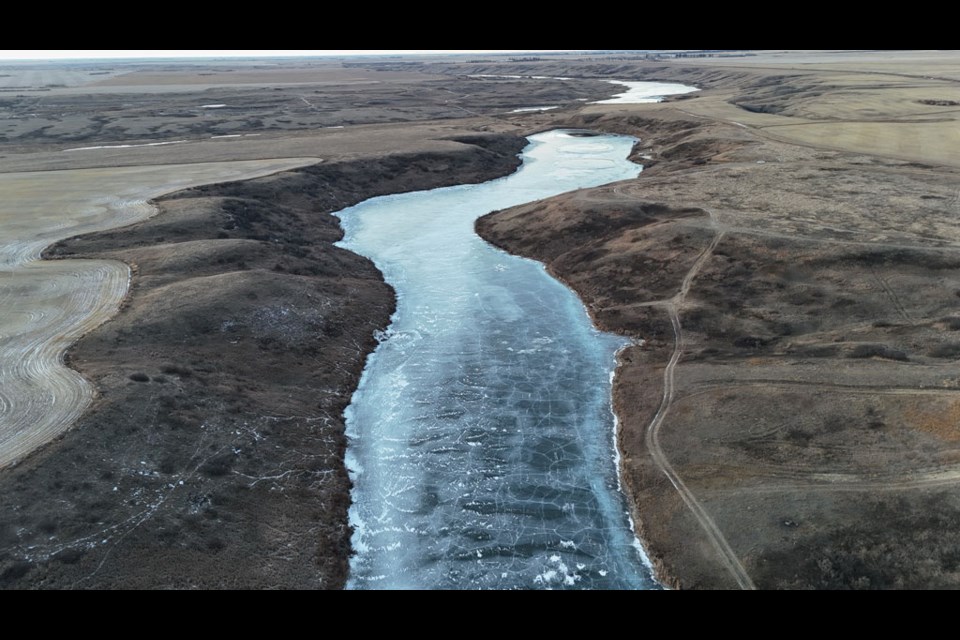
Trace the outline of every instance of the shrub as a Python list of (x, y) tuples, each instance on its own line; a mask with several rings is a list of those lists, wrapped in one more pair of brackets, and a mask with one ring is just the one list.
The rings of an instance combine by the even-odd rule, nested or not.
[(859, 344), (853, 349), (849, 355), (850, 358), (868, 358), (877, 357), (887, 359), (902, 361), (907, 361), (908, 357), (906, 353), (900, 350), (881, 344)]
[(193, 373), (191, 369), (174, 365), (172, 364), (167, 364), (162, 367), (161, 370), (162, 373), (170, 375), (176, 375), (182, 377), (190, 377)]
[(928, 352), (930, 356), (937, 358), (955, 358), (960, 355), (960, 343), (947, 343), (936, 346)]

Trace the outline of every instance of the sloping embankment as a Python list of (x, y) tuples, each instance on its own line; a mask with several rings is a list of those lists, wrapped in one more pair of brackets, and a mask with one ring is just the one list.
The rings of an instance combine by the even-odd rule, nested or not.
[(68, 240), (50, 249), (51, 257), (79, 256), (120, 259), (134, 266), (134, 284), (119, 316), (83, 338), (69, 353), (70, 363), (96, 382), (100, 395), (93, 408), (61, 439), (0, 476), (0, 586), (8, 588), (337, 588), (344, 583), (349, 551), (349, 481), (343, 465), (343, 408), (348, 404), (368, 354), (375, 346), (374, 332), (386, 326), (394, 305), (393, 294), (370, 261), (332, 245), (342, 234), (331, 212), (377, 195), (492, 179), (515, 170), (525, 140), (509, 136), (476, 136), (456, 152), (408, 154), (309, 167), (264, 178), (191, 189), (160, 200), (160, 215), (128, 228)]

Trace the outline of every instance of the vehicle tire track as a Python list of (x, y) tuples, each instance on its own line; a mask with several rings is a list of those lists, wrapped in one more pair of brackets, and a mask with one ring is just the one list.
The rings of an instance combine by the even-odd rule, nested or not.
[(688, 293), (696, 276), (704, 264), (709, 260), (725, 233), (721, 231), (716, 234), (708, 247), (702, 252), (684, 278), (679, 292), (670, 300), (662, 303), (670, 318), (674, 334), (674, 350), (664, 370), (664, 389), (660, 406), (647, 428), (645, 436), (646, 445), (655, 463), (667, 477), (707, 535), (709, 540), (718, 553), (723, 564), (729, 571), (741, 589), (755, 589), (755, 585), (721, 531), (712, 518), (685, 483), (670, 463), (659, 442), (659, 433), (665, 418), (672, 404), (675, 392), (674, 370), (683, 353), (683, 337), (679, 314), (679, 309)]
[(885, 278), (878, 273), (875, 269), (870, 269), (875, 279), (891, 301), (895, 309), (901, 317), (909, 323), (914, 325), (915, 321), (902, 304), (898, 296), (891, 288)]
[(960, 468), (946, 468), (938, 470), (919, 471), (910, 478), (886, 477), (859, 477), (855, 474), (843, 473), (823, 473), (770, 475), (774, 478), (780, 478), (798, 481), (793, 484), (766, 484), (751, 486), (739, 486), (727, 489), (715, 489), (715, 493), (772, 493), (798, 491), (811, 492), (833, 492), (896, 491), (954, 485), (960, 482)]
[(808, 380), (795, 380), (771, 378), (740, 378), (734, 381), (726, 382), (707, 380), (694, 383), (689, 386), (690, 390), (683, 394), (683, 398), (689, 398), (708, 393), (740, 387), (751, 387), (762, 386), (770, 388), (781, 388), (788, 391), (792, 387), (815, 388), (821, 391), (841, 391), (845, 393), (868, 395), (927, 395), (940, 396), (960, 394), (960, 389), (943, 387), (901, 387), (890, 385), (849, 384)]

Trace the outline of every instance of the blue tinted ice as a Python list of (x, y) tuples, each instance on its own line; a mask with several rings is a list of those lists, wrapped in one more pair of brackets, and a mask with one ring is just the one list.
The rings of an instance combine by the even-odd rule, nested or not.
[(635, 139), (615, 136), (579, 137), (558, 130), (532, 136), (519, 172), (492, 182), (373, 199), (339, 213), (347, 233), (343, 246), (372, 258), (398, 293), (398, 308), (389, 332), (371, 358), (347, 414), (349, 442), (348, 461), (354, 483), (352, 515), (354, 551), (349, 586), (355, 588), (639, 588), (654, 586), (631, 528), (624, 499), (618, 490), (610, 396), (614, 354), (625, 340), (595, 330), (578, 298), (538, 264), (494, 249), (473, 233), (474, 220), (485, 213), (580, 188), (636, 177), (641, 167), (625, 160)]

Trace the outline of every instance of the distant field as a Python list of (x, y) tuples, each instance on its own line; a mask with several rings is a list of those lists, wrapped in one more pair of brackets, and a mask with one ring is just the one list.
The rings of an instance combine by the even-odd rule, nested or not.
[(722, 66), (740, 70), (750, 70), (759, 76), (741, 81), (739, 86), (714, 90), (682, 104), (681, 109), (689, 113), (723, 120), (758, 129), (762, 134), (777, 140), (859, 153), (874, 154), (927, 163), (960, 167), (960, 58), (948, 52), (889, 52), (873, 54), (853, 53), (828, 56), (814, 53), (728, 59), (709, 58), (702, 61), (703, 67)]
[(420, 81), (427, 77), (422, 73), (380, 72), (357, 68), (343, 68), (338, 64), (329, 68), (320, 67), (296, 69), (214, 69), (189, 72), (177, 71), (136, 71), (111, 77), (96, 83), (96, 87), (123, 86), (207, 85), (212, 86), (254, 84), (356, 84), (376, 82)]
[(899, 124), (862, 122), (827, 123), (777, 127), (765, 130), (765, 134), (777, 139), (822, 147), (888, 156), (920, 162), (960, 167), (960, 127), (951, 119), (949, 127), (940, 123), (921, 123)]
[(19, 66), (15, 68), (0, 66), (0, 92), (46, 88), (72, 87), (87, 84), (121, 72), (117, 69), (83, 68), (65, 68), (29, 67)]
[(815, 72), (849, 70), (861, 73), (899, 73), (916, 77), (931, 76), (960, 80), (960, 69), (957, 65), (956, 52), (950, 51), (798, 51), (785, 52), (765, 51), (740, 57), (691, 58), (670, 60), (671, 64), (710, 67), (718, 66), (740, 68), (784, 69)]

